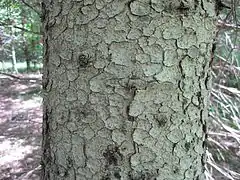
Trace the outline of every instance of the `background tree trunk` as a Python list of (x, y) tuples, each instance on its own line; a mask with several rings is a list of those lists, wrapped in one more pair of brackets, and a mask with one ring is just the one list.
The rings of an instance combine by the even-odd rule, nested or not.
[(160, 180), (197, 180), (204, 179), (205, 147), (204, 143), (206, 132), (206, 127), (209, 81), (208, 69), (215, 28), (214, 23), (215, 15), (213, 2), (205, 0), (197, 1), (190, 0), (182, 2), (176, 0), (172, 1), (144, 0), (109, 0), (59, 1), (45, 0), (43, 4), (44, 16), (45, 40), (43, 88), (45, 92), (44, 103), (43, 142), (43, 180), (106, 180), (110, 179), (135, 180), (155, 179)]
[[(23, 30), (21, 34), (22, 35), (23, 43), (22, 43), (24, 55), (26, 63), (26, 69), (28, 73), (30, 72), (31, 68), (30, 63), (31, 59), (30, 57), (28, 44), (27, 37), (25, 37), (25, 33)], [(23, 8), (21, 12), (22, 20), (22, 28), (25, 28), (25, 24), (27, 23), (26, 20), (27, 22), (26, 17), (26, 12)]]
[(12, 56), (11, 54), (12, 58), (12, 72), (18, 73), (18, 70), (16, 66), (17, 61), (16, 60), (15, 44), (15, 39), (14, 28), (12, 25), (11, 30), (12, 40), (11, 44), (11, 48)]

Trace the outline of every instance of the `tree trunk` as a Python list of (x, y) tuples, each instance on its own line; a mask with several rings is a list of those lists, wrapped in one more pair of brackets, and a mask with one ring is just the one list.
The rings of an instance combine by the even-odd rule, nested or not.
[[(31, 60), (29, 54), (28, 42), (27, 37), (26, 39), (24, 34), (26, 33), (23, 31), (22, 30), (22, 34), (21, 32), (23, 43), (22, 42), (23, 48), (23, 50), (26, 63), (26, 67), (27, 73), (29, 73), (31, 69), (30, 62)], [(21, 25), (22, 23), (22, 28), (25, 28), (25, 25), (27, 21), (26, 18), (26, 12), (23, 8), (21, 14), (22, 18)]]
[[(5, 64), (4, 60), (2, 59), (0, 59), (1, 65), (1, 71), (4, 72), (6, 71)], [(4, 55), (4, 48), (2, 49), (0, 49), (1, 55), (2, 57), (6, 57)]]
[(24, 49), (24, 53), (26, 62), (27, 72), (29, 73), (31, 70), (31, 65), (30, 64), (31, 60), (29, 54), (28, 44), (26, 40), (24, 43), (25, 44)]
[(43, 180), (50, 180), (154, 180), (199, 180), (204, 179), (205, 147), (206, 126), (209, 82), (209, 63), (215, 28), (214, 22), (215, 18), (214, 3), (208, 0), (195, 1), (189, 0), (183, 2), (164, 0), (110, 0), (58, 1), (46, 0), (43, 4), (45, 33), (44, 70), (43, 85), (44, 93), (43, 152)]
[(16, 66), (17, 61), (16, 60), (15, 44), (14, 41), (15, 41), (14, 38), (14, 28), (12, 25), (11, 30), (12, 39), (13, 39), (11, 44), (11, 48), (12, 56), (11, 54), (12, 58), (12, 72), (18, 73), (18, 70)]

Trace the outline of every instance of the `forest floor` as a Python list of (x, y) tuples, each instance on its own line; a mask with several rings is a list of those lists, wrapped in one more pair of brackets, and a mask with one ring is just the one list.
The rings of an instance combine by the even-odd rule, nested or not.
[(0, 74), (0, 180), (39, 180), (40, 169), (41, 145), (41, 137), (42, 109), (41, 105), (42, 101), (41, 94), (41, 74), (25, 74), (17, 75), (16, 77)]

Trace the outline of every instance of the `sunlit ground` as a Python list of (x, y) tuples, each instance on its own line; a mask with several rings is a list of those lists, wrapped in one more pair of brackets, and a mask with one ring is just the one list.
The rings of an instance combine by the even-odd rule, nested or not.
[(22, 75), (21, 78), (39, 78), (39, 80), (20, 80), (2, 75), (0, 75), (0, 180), (39, 180), (39, 175), (40, 152), (41, 140), (41, 124), (42, 118), (41, 99), (40, 88), (41, 90), (40, 82), (41, 74), (36, 74), (34, 75)]

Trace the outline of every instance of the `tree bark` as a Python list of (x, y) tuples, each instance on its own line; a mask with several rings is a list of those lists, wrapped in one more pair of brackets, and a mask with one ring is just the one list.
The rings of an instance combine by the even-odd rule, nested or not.
[(43, 75), (44, 103), (43, 138), (43, 180), (118, 180), (154, 180), (200, 180), (204, 178), (206, 126), (209, 84), (209, 63), (213, 39), (215, 32), (215, 19), (214, 2), (207, 0), (196, 1), (190, 0), (183, 1), (155, 0), (95, 0), (61, 1), (45, 0), (43, 4), (43, 20), (45, 32), (44, 70)]

